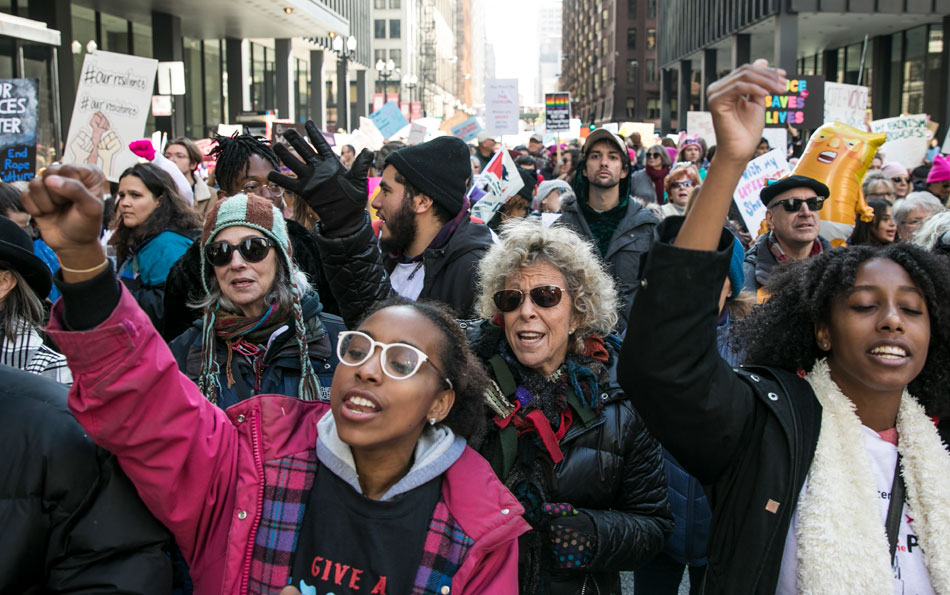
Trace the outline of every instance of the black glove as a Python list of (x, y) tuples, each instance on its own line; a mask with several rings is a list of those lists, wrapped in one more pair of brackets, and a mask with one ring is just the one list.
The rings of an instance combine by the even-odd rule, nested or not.
[(303, 161), (293, 156), (287, 148), (280, 144), (273, 145), (275, 152), (286, 167), (296, 174), (296, 179), (272, 170), (268, 175), (268, 180), (279, 185), (301, 197), (319, 215), (322, 232), (330, 237), (340, 237), (354, 234), (364, 224), (364, 214), (368, 200), (367, 183), (367, 173), (374, 156), (373, 152), (365, 149), (357, 156), (349, 170), (342, 165), (313, 121), (308, 120), (305, 125), (312, 148), (294, 129), (286, 130), (284, 137), (298, 153)]

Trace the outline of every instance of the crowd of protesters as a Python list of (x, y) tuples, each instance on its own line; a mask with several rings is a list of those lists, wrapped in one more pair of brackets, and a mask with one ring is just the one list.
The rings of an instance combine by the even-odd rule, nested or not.
[[(448, 135), (410, 146), (394, 140), (376, 152), (345, 145), (336, 153), (312, 121), (275, 143), (245, 134), (216, 138), (212, 178), (199, 174), (204, 157), (190, 138), (175, 138), (159, 154), (148, 140), (131, 143), (143, 162), (124, 171), (112, 186), (94, 166), (53, 164), (24, 186), (0, 186), (0, 369), (9, 422), (0, 509), (7, 536), (0, 560), (0, 592), (372, 594), (528, 594), (621, 593), (621, 572), (633, 570), (636, 594), (674, 594), (687, 573), (692, 593), (950, 593), (950, 405), (944, 376), (950, 368), (950, 157), (938, 156), (912, 173), (886, 155), (876, 155), (860, 189), (874, 215), (857, 219), (845, 246), (836, 249), (821, 233), (819, 213), (831, 194), (829, 181), (792, 174), (761, 189), (766, 231), (746, 228), (731, 198), (749, 160), (772, 149), (762, 135), (765, 96), (785, 90), (785, 73), (757, 60), (712, 83), (707, 92), (718, 144), (685, 135), (660, 143), (599, 128), (575, 144), (545, 146), (542, 133), (510, 150), (522, 186), (486, 222), (472, 216), (473, 201), (485, 195), (484, 170), (502, 148), (484, 131), (471, 145)], [(801, 155), (802, 135), (793, 130), (788, 156)], [(371, 175), (379, 176), (378, 192), (367, 192)]]

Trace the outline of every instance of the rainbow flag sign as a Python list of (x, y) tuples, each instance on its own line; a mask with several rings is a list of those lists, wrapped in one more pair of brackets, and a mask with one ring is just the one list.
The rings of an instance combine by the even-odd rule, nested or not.
[(571, 109), (570, 100), (570, 93), (567, 92), (545, 93), (545, 127), (548, 132), (557, 131), (566, 131), (570, 130)]

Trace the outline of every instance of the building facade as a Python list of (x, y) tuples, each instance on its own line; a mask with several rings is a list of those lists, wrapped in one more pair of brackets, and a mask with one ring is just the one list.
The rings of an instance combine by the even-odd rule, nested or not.
[(539, 65), (536, 95), (541, 101), (546, 93), (558, 92), (558, 81), (561, 71), (562, 39), (562, 26), (563, 4), (562, 0), (550, 0), (550, 2), (541, 7), (539, 25), (539, 37), (540, 41), (539, 54)]
[(701, 2), (686, 0), (664, 0), (659, 6), (659, 61), (661, 68), (661, 122), (664, 132), (683, 128), (687, 110), (705, 109), (705, 89), (707, 85), (736, 66), (763, 57), (791, 72), (806, 75), (822, 75), (829, 81), (869, 86), (869, 106), (875, 119), (907, 114), (926, 113), (941, 125), (936, 138), (943, 139), (950, 121), (950, 102), (945, 101), (950, 89), (950, 46), (944, 42), (944, 32), (950, 25), (950, 0), (712, 0)]
[(562, 48), (563, 60), (559, 85), (561, 90), (571, 92), (573, 114), (586, 124), (631, 121), (657, 121), (660, 115), (659, 88), (657, 62), (657, 17), (661, 0), (563, 0)]

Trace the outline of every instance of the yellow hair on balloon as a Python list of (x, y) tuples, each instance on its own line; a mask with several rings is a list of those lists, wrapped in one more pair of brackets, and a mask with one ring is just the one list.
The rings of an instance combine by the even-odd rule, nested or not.
[(857, 215), (865, 222), (873, 221), (874, 211), (868, 205), (861, 189), (861, 184), (877, 150), (886, 141), (886, 134), (864, 132), (843, 123), (834, 122), (825, 124), (814, 132), (793, 174), (805, 176), (821, 181), (828, 186), (830, 195), (820, 212), (822, 235), (834, 246), (843, 246), (853, 230)]

